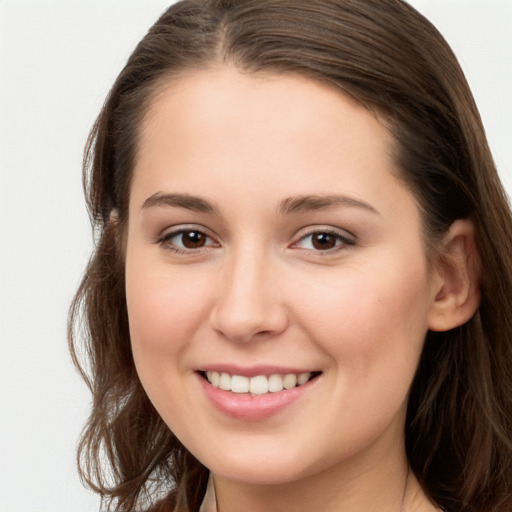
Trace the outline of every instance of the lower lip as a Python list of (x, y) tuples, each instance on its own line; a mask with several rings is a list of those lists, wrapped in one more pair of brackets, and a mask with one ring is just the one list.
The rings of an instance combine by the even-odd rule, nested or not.
[(211, 402), (219, 411), (228, 416), (245, 421), (253, 421), (264, 420), (279, 413), (298, 400), (306, 393), (307, 393), (318, 379), (317, 377), (303, 385), (288, 390), (260, 395), (239, 394), (228, 391), (222, 390), (213, 386), (201, 376), (199, 375), (200, 382), (206, 395)]

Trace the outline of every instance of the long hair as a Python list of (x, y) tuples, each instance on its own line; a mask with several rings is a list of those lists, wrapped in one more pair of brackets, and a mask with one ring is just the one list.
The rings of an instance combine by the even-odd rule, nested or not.
[(177, 78), (185, 70), (203, 69), (212, 64), (228, 63), (247, 73), (296, 73), (333, 86), (355, 98), (384, 119), (395, 140), (395, 161), (399, 174), (415, 196), (421, 210), (427, 243), (439, 239), (455, 219), (470, 218), (475, 223), (481, 264), (481, 305), (471, 321), (449, 332), (429, 332), (410, 393), (405, 429), (407, 455), (412, 469), (432, 502), (452, 512), (503, 512), (512, 510), (512, 222), (509, 206), (489, 150), (480, 117), (463, 74), (449, 46), (433, 26), (405, 2), (397, 0), (184, 0), (168, 8), (138, 45), (113, 86), (89, 137), (84, 160), (84, 184), (97, 245), (69, 312), (70, 351), (93, 395), (92, 411), (80, 441), (79, 462), (83, 479), (117, 511), (147, 509), (154, 497), (167, 496), (152, 510), (195, 511), (201, 501), (208, 473), (168, 429), (151, 404), (138, 379), (131, 352), (124, 284), (122, 233), (127, 220), (130, 182), (138, 147), (139, 130), (148, 106), (163, 82)]

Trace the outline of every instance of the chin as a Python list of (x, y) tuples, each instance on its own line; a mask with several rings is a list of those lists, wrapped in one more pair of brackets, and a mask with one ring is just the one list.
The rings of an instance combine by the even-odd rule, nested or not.
[(248, 458), (246, 461), (233, 461), (227, 460), (217, 463), (211, 465), (210, 470), (214, 475), (227, 479), (231, 481), (235, 481), (249, 485), (285, 485), (300, 480), (308, 475), (308, 471), (295, 465), (290, 465), (285, 461), (273, 460), (259, 461)]

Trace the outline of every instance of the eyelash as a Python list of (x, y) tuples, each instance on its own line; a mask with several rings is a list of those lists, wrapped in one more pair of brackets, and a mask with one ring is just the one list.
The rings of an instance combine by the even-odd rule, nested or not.
[[(356, 245), (355, 237), (346, 234), (342, 234), (338, 231), (331, 229), (317, 229), (300, 237), (298, 241), (293, 243), (292, 245), (298, 248), (299, 243), (318, 235), (327, 235), (331, 237), (334, 237), (336, 245), (332, 248), (326, 249), (324, 250), (311, 248), (302, 248), (305, 250), (310, 250), (321, 255), (326, 255), (336, 253), (339, 251), (348, 249)], [(311, 245), (315, 244), (312, 240)]]
[[(302, 236), (295, 242), (290, 245), (290, 247), (314, 252), (320, 255), (326, 255), (336, 253), (339, 251), (350, 248), (356, 245), (356, 241), (354, 237), (340, 234), (340, 232), (332, 229), (318, 229), (307, 233)], [(170, 232), (159, 238), (156, 242), (166, 249), (178, 254), (189, 255), (197, 252), (200, 250), (211, 247), (218, 247), (220, 244), (202, 230), (191, 228), (183, 228)], [(170, 242), (174, 238), (187, 233), (193, 233), (205, 237), (205, 245), (195, 248), (181, 248), (175, 244)], [(336, 245), (332, 248), (324, 249), (326, 250), (311, 248), (302, 248), (298, 245), (304, 241), (317, 235), (326, 235), (334, 238)], [(315, 243), (311, 241), (311, 246)]]
[[(187, 228), (183, 228), (167, 233), (157, 240), (160, 245), (166, 249), (178, 254), (189, 255), (207, 247), (214, 247), (219, 245), (213, 238), (200, 229), (195, 229), (192, 227)], [(170, 241), (176, 237), (187, 233), (195, 233), (206, 238), (206, 245), (195, 248), (180, 248)], [(215, 243), (207, 243), (212, 241)]]

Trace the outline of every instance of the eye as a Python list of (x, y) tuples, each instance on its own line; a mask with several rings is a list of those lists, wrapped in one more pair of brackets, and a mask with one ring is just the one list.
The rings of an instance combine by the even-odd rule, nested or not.
[(355, 245), (355, 240), (347, 235), (343, 235), (337, 231), (327, 230), (320, 230), (308, 234), (302, 237), (295, 243), (293, 245), (298, 248), (316, 251), (327, 252), (332, 252), (345, 247)]
[(176, 252), (184, 253), (212, 246), (215, 247), (219, 244), (199, 229), (178, 229), (180, 230), (170, 232), (164, 235), (158, 242), (165, 247)]

